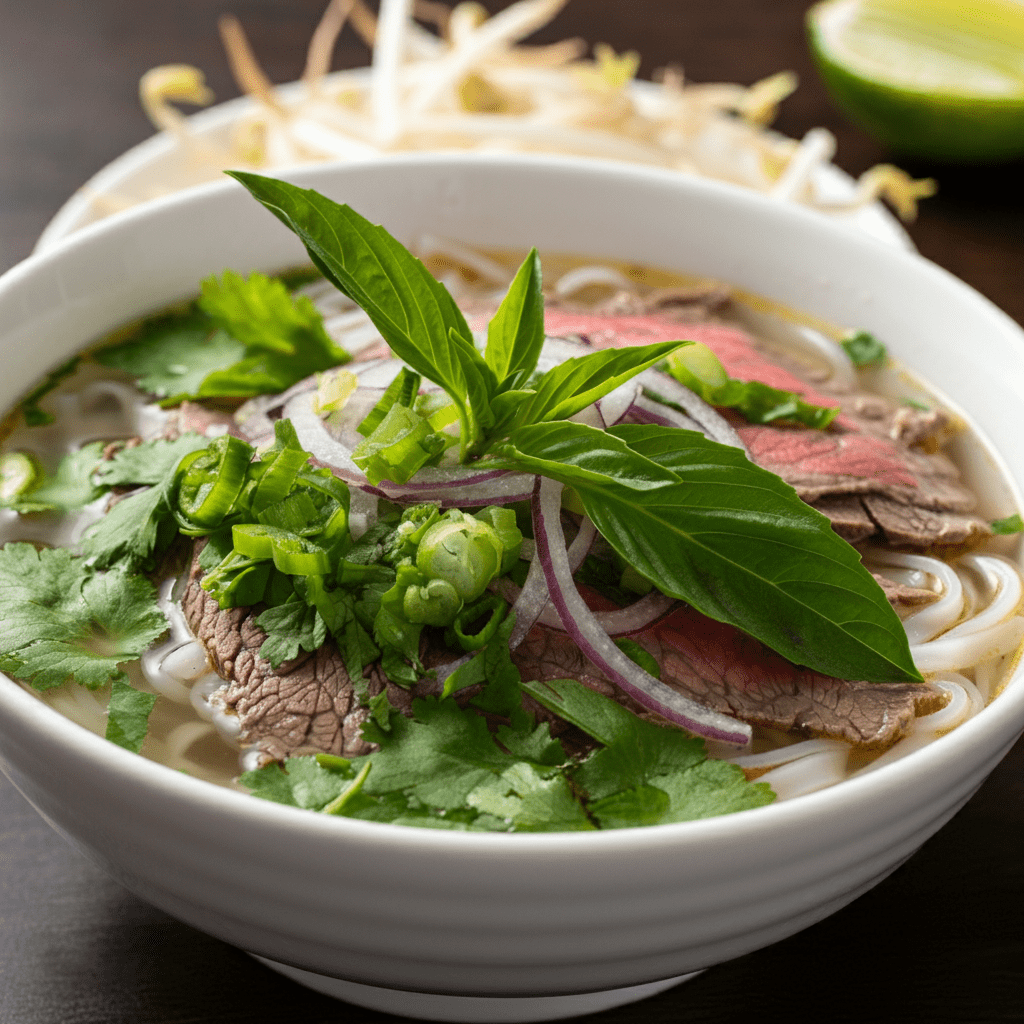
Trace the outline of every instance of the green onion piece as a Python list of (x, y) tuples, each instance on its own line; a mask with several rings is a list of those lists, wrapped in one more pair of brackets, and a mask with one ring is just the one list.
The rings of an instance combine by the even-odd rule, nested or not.
[(422, 379), (419, 374), (403, 366), (399, 375), (390, 384), (378, 402), (357, 427), (357, 431), (366, 438), (371, 436), (394, 405), (411, 407), (415, 401)]
[[(508, 610), (508, 604), (500, 596), (489, 594), (472, 604), (466, 606), (456, 615), (451, 627), (455, 638), (464, 651), (478, 651), (488, 644), (496, 634)], [(490, 617), (477, 633), (468, 633), (468, 627), (486, 615)]]
[(350, 502), (349, 487), (341, 480), (334, 476), (329, 469), (305, 466), (299, 472), (296, 479), (296, 483), (313, 489), (333, 498), (348, 511)]
[(517, 525), (514, 509), (498, 506), (488, 506), (474, 514), (474, 518), (489, 525), (494, 529), (503, 548), (502, 560), (499, 575), (503, 575), (511, 570), (519, 559), (523, 536)]
[(245, 483), (253, 451), (249, 444), (229, 434), (214, 440), (207, 448), (185, 456), (178, 467), (178, 512), (194, 528), (207, 531), (219, 525), (234, 508), (235, 503)]
[(653, 585), (650, 580), (645, 577), (640, 573), (631, 565), (626, 565), (622, 572), (619, 585), (623, 589), (641, 595), (645, 595), (653, 590)]
[(204, 574), (199, 586), (217, 600), (221, 609), (252, 606), (264, 600), (272, 566), (270, 561), (257, 561), (232, 550), (214, 569)]
[(325, 753), (319, 753), (315, 755), (317, 764), (322, 768), (329, 770), (346, 770), (350, 767), (351, 763), (349, 759), (336, 755)]
[(849, 333), (842, 339), (841, 344), (855, 366), (860, 368), (884, 365), (888, 357), (886, 347), (867, 331), (857, 330)]
[(343, 814), (346, 807), (360, 791), (371, 769), (372, 761), (368, 759), (364, 764), (359, 772), (348, 787), (337, 797), (322, 808), (321, 813), (337, 815)]
[(395, 403), (371, 435), (354, 448), (352, 458), (373, 485), (387, 479), (399, 484), (406, 482), (426, 463), (444, 451), (447, 446), (446, 436), (432, 431), (428, 423), (409, 408)]
[(44, 477), (43, 469), (36, 458), (28, 452), (9, 452), (0, 457), (0, 504), (6, 505), (29, 492), (40, 484)]
[(358, 377), (350, 371), (339, 369), (317, 374), (318, 386), (313, 402), (313, 408), (317, 415), (322, 416), (342, 410), (359, 385)]
[(298, 473), (308, 461), (308, 453), (300, 449), (286, 448), (275, 453), (271, 459), (265, 459), (263, 463), (267, 468), (263, 471), (250, 497), (250, 505), (253, 512), (258, 513), (286, 497), (292, 489)]
[(320, 520), (320, 508), (315, 504), (308, 491), (304, 489), (295, 491), (276, 503), (258, 512), (256, 518), (259, 523), (302, 536), (312, 536), (320, 532), (323, 524)]
[(274, 527), (258, 524), (238, 524), (232, 527), (232, 540), (235, 551), (254, 559), (272, 559), (275, 567), (281, 572), (291, 575), (323, 575), (330, 571), (331, 563), (329, 554), (325, 549), (305, 538)]

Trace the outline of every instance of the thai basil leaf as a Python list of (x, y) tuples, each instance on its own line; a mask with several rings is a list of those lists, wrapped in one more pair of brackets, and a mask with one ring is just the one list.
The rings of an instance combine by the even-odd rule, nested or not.
[(605, 349), (567, 360), (546, 372), (536, 385), (537, 394), (523, 412), (522, 423), (535, 423), (569, 418), (664, 358), (681, 346), (692, 342), (674, 341), (642, 346), (614, 349)]
[(535, 369), (544, 341), (544, 302), (541, 287), (541, 264), (535, 247), (524, 260), (489, 325), (485, 358), (504, 390), (520, 386)]
[(254, 173), (228, 172), (300, 238), (313, 261), (326, 277), (366, 312), (396, 356), (421, 375), (441, 386), (458, 406), (464, 430), (464, 445), (472, 441), (467, 401), (468, 389), (462, 356), (450, 340), (451, 332), (466, 340), (473, 336), (463, 315), (444, 286), (433, 278), (425, 266), (380, 226), (375, 226), (347, 206), (338, 204), (315, 192)]
[[(697, 433), (649, 426), (626, 425), (612, 428), (609, 434), (622, 440), (637, 454), (679, 475), (677, 483), (650, 490), (631, 490), (609, 475), (603, 482), (577, 474), (570, 480), (599, 531), (623, 559), (666, 594), (685, 600), (708, 617), (736, 626), (795, 663), (838, 678), (886, 682), (918, 680), (903, 626), (854, 548), (833, 533), (828, 519), (801, 501), (783, 480), (749, 462), (740, 450), (712, 442)], [(549, 473), (561, 480), (566, 474)]]
[(512, 432), (508, 443), (498, 447), (495, 452), (497, 458), (487, 464), (548, 476), (572, 486), (587, 484), (597, 489), (611, 482), (629, 492), (662, 488), (677, 483), (676, 473), (632, 450), (624, 441), (607, 432), (582, 424), (566, 421), (521, 426)]

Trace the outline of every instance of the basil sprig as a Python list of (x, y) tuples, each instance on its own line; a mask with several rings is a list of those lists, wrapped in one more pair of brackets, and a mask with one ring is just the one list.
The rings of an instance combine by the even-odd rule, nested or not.
[(658, 426), (621, 426), (604, 432), (567, 419), (687, 342), (675, 342), (591, 353), (534, 376), (544, 337), (540, 269), (535, 250), (527, 257), (491, 323), (485, 351), (481, 354), (455, 301), (418, 260), (382, 228), (313, 191), (251, 173), (229, 172), (302, 240), (315, 264), (333, 283), (363, 307), (397, 357), (447, 392), (459, 413), (461, 461), (546, 475), (573, 487), (599, 530), (621, 557), (666, 594), (685, 600), (712, 618), (731, 623), (794, 662), (838, 678), (883, 682), (919, 680), (901, 622), (855, 551), (780, 478), (751, 464), (741, 452), (688, 431)]

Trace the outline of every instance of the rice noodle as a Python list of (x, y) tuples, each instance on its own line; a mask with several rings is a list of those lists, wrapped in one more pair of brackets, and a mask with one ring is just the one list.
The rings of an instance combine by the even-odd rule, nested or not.
[(615, 290), (634, 291), (632, 282), (619, 271), (603, 265), (592, 265), (576, 268), (564, 274), (555, 282), (554, 291), (559, 298), (567, 298), (584, 289), (596, 286), (604, 286)]

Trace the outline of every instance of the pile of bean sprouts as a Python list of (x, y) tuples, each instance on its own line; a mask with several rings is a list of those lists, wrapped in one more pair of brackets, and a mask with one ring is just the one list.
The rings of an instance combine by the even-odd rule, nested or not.
[[(935, 592), (937, 600), (904, 619), (914, 661), (925, 677), (949, 696), (944, 708), (915, 719), (908, 734), (883, 753), (856, 751), (849, 743), (828, 739), (803, 740), (757, 728), (746, 748), (709, 740), (710, 755), (732, 761), (771, 785), (780, 799), (792, 798), (876, 769), (909, 754), (966, 721), (999, 695), (1018, 663), (1024, 638), (1024, 581), (1019, 566), (1003, 556), (983, 550), (949, 561), (872, 546), (864, 548), (865, 565), (896, 582)], [(229, 786), (237, 772), (259, 764), (259, 751), (240, 746), (238, 718), (222, 701), (224, 682), (213, 670), (205, 651), (187, 627), (174, 591), (179, 581), (164, 582), (160, 602), (171, 626), (168, 639), (128, 667), (134, 682), (167, 698), (157, 706), (143, 755), (203, 778)], [(93, 438), (158, 434), (164, 414), (129, 387), (111, 381), (93, 381), (55, 397), (62, 415), (54, 426), (25, 432), (41, 454), (47, 446), (70, 451)], [(498, 301), (512, 274), (499, 260), (441, 239), (427, 237), (418, 248), (450, 268), (447, 282), (461, 300)], [(367, 318), (350, 300), (322, 281), (304, 288), (323, 313), (328, 332), (353, 353), (372, 354), (383, 342)], [(855, 374), (843, 349), (820, 332), (765, 312), (741, 308), (739, 317), (754, 316), (762, 333), (826, 364), (833, 376), (845, 381)], [(75, 517), (20, 517), (0, 510), (0, 540), (29, 539), (49, 543), (72, 543), (101, 512), (94, 507)], [(578, 266), (559, 276), (550, 287), (554, 296), (639, 293), (632, 281), (617, 269), (604, 266)], [(104, 693), (73, 685), (49, 691), (42, 697), (63, 714), (102, 735), (105, 728)], [(533, 556), (533, 567), (521, 592), (507, 594), (528, 621), (559, 628), (562, 620), (551, 606), (547, 587), (534, 587), (531, 608), (520, 605), (543, 574), (532, 570), (541, 562), (528, 543), (523, 556)], [(593, 526), (585, 518), (566, 554), (573, 572), (594, 539)], [(373, 518), (377, 497), (353, 489), (353, 532)], [(394, 371), (394, 360), (365, 359), (363, 370), (380, 372), (382, 385)], [(432, 495), (438, 484), (417, 479), (410, 482), (413, 494)], [(311, 392), (298, 388), (285, 407), (298, 409)], [(657, 608), (641, 610), (655, 619)], [(512, 492), (519, 485), (510, 474)]]
[[(221, 34), (237, 85), (253, 102), (234, 119), (228, 138), (197, 130), (174, 104), (208, 105), (214, 99), (199, 68), (178, 64), (155, 67), (140, 80), (141, 103), (156, 127), (167, 132), (186, 156), (193, 182), (216, 179), (223, 168), (284, 169), (328, 160), (355, 161), (406, 151), (476, 150), (567, 154), (657, 166), (729, 182), (835, 214), (850, 213), (881, 198), (889, 202), (904, 220), (914, 219), (918, 199), (934, 194), (933, 181), (915, 181), (893, 165), (881, 164), (865, 172), (844, 200), (821, 194), (819, 172), (834, 156), (837, 139), (824, 128), (811, 129), (800, 143), (768, 129), (780, 102), (796, 88), (796, 76), (786, 71), (749, 85), (689, 83), (678, 67), (663, 69), (652, 83), (634, 79), (641, 59), (633, 52), (619, 54), (598, 42), (589, 58), (587, 44), (576, 38), (545, 46), (524, 45), (521, 41), (552, 20), (568, 0), (519, 0), (491, 17), (478, 3), (464, 2), (451, 8), (433, 0), (381, 0), (378, 17), (360, 0), (331, 0), (310, 43), (302, 81), (279, 89), (269, 81), (235, 17), (221, 18)], [(372, 49), (368, 68), (329, 74), (333, 46), (348, 23)], [(96, 213), (114, 212), (144, 197), (94, 195)]]

